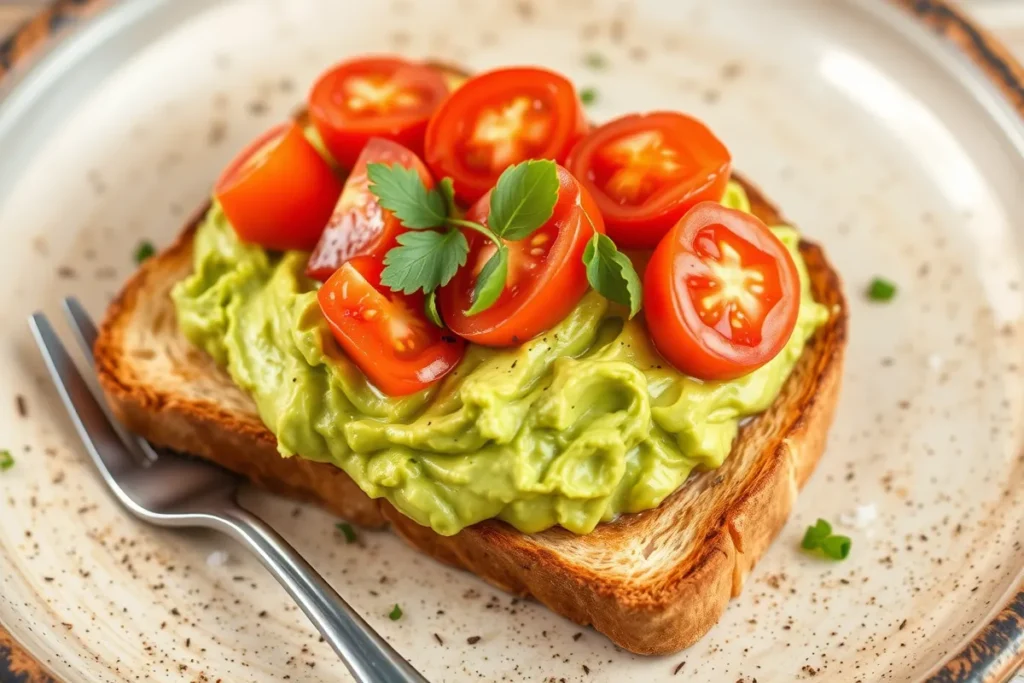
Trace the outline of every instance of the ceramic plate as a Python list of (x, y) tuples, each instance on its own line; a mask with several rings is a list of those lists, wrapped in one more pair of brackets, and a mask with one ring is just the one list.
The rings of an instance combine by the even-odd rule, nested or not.
[[(949, 658), (975, 642), (942, 679), (1008, 674), (1013, 654), (994, 656), (983, 645), (1021, 643), (1005, 605), (1021, 590), (1024, 522), (1024, 127), (1012, 104), (1015, 66), (940, 2), (916, 2), (917, 17), (898, 3), (798, 0), (488, 2), (471, 0), (323, 2), (315, 0), (142, 0), (112, 4), (29, 70), (4, 81), (9, 94), (0, 106), (0, 309), (5, 312), (0, 383), (6, 393), (0, 435), (18, 462), (0, 476), (0, 622), (58, 677), (79, 681), (345, 681), (344, 668), (278, 586), (244, 552), (218, 536), (151, 529), (127, 516), (108, 496), (83, 454), (30, 340), (24, 317), (37, 308), (57, 317), (60, 297), (75, 293), (97, 317), (132, 269), (138, 242), (170, 243), (189, 211), (203, 201), (219, 169), (247, 140), (293, 110), (321, 69), (350, 54), (391, 51), (461, 63), (472, 69), (525, 61), (549, 65), (600, 93), (592, 114), (598, 120), (631, 110), (678, 108), (704, 118), (731, 148), (739, 168), (761, 184), (811, 239), (822, 242), (845, 279), (852, 315), (845, 386), (827, 452), (780, 536), (715, 629), (690, 649), (662, 659), (631, 656), (592, 631), (418, 555), (386, 533), (362, 532), (358, 544), (346, 545), (328, 514), (254, 492), (248, 499), (431, 681), (794, 681), (817, 676), (840, 681), (912, 681), (937, 673)], [(832, 520), (854, 539), (850, 559), (832, 564), (797, 551), (804, 528), (820, 517)], [(876, 274), (897, 282), (900, 293), (888, 306), (869, 303), (861, 292)], [(604, 55), (605, 68), (587, 67), (590, 53)], [(397, 602), (405, 617), (392, 623), (386, 615)]]

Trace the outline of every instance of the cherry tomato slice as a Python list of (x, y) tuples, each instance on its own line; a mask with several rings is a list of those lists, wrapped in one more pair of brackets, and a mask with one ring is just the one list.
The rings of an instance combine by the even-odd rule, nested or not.
[(371, 138), (363, 150), (347, 180), (336, 207), (309, 260), (306, 273), (310, 278), (325, 281), (346, 261), (356, 256), (365, 255), (382, 260), (387, 251), (397, 245), (397, 236), (406, 230), (392, 213), (381, 208), (375, 196), (370, 192), (366, 166), (371, 163), (394, 164), (416, 169), (427, 188), (433, 188), (434, 182), (425, 166), (415, 154), (403, 146), (382, 138)]
[[(471, 316), (465, 314), (470, 307), (476, 278), (496, 248), (491, 241), (475, 232), (467, 235), (471, 250), (466, 264), (440, 293), (439, 300), (442, 315), (453, 332), (474, 343), (491, 346), (509, 346), (525, 342), (560, 322), (578, 303), (589, 287), (582, 259), (584, 249), (596, 230), (603, 233), (603, 221), (591, 197), (566, 169), (558, 167), (560, 189), (552, 218), (543, 226), (522, 241), (506, 242), (509, 249), (508, 275), (504, 291), (490, 308)], [(490, 197), (489, 192), (473, 206), (466, 217), (470, 220), (486, 223)]]
[(706, 201), (692, 208), (657, 246), (644, 276), (644, 310), (649, 331), (656, 347), (669, 362), (683, 372), (703, 380), (728, 380), (744, 375), (767, 363), (781, 351), (793, 333), (799, 308), (800, 286), (797, 269), (788, 250), (757, 217)]
[(424, 316), (424, 296), (420, 293), (410, 296), (393, 292), (379, 283), (383, 265), (377, 260), (369, 257), (356, 257), (345, 263), (318, 291), (318, 301), (336, 340), (348, 356), (381, 391), (390, 396), (406, 395), (424, 389), (440, 379), (457, 365), (464, 351), (465, 343), (446, 330), (439, 329)]
[(342, 185), (328, 164), (308, 141), (297, 123), (285, 123), (271, 129), (255, 140), (225, 168), (214, 187), (214, 193), (227, 218), (241, 239), (275, 250), (309, 250), (316, 244), (338, 199)]
[(437, 178), (452, 177), (458, 199), (468, 203), (474, 202), (495, 185), (498, 177), (508, 166), (530, 159), (552, 159), (560, 163), (564, 161), (571, 147), (588, 130), (581, 103), (572, 84), (559, 74), (539, 68), (511, 68), (492, 71), (472, 78), (448, 97), (431, 119), (427, 129), (425, 144), (425, 160)]
[(370, 137), (381, 137), (397, 142), (421, 155), (427, 120), (448, 93), (447, 83), (438, 69), (422, 64), (412, 63), (396, 57), (371, 57), (356, 59), (341, 63), (322, 75), (313, 87), (309, 97), (309, 115), (333, 158), (345, 168), (351, 168)]
[(665, 233), (692, 207), (702, 201), (720, 201), (725, 191), (731, 168), (731, 156), (726, 148), (702, 122), (675, 112), (658, 112), (643, 115), (633, 114), (614, 120), (595, 130), (577, 144), (569, 155), (567, 166), (593, 195), (605, 219), (609, 236), (622, 248), (654, 248)]

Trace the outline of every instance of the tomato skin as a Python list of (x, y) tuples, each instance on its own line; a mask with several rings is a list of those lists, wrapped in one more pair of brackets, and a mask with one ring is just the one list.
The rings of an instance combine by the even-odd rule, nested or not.
[[(594, 130), (572, 149), (566, 165), (593, 195), (605, 219), (608, 233), (620, 248), (653, 248), (687, 211), (702, 201), (721, 201), (731, 172), (731, 154), (718, 138), (700, 121), (676, 112), (654, 112), (646, 114), (632, 114), (614, 120)], [(664, 150), (670, 157), (654, 156), (629, 163), (622, 149), (626, 141), (661, 140), (656, 149)], [(673, 171), (657, 167), (666, 162), (673, 164)], [(635, 190), (635, 196), (629, 196), (628, 190)], [(617, 183), (625, 184), (625, 188), (617, 187)]]
[[(335, 339), (349, 357), (378, 389), (390, 396), (408, 395), (429, 387), (455, 368), (464, 353), (465, 343), (450, 333), (435, 326), (427, 320), (423, 311), (424, 297), (421, 293), (407, 295), (393, 292), (379, 283), (383, 265), (374, 258), (362, 256), (351, 259), (339, 268), (318, 291), (318, 302)], [(405, 346), (411, 340), (416, 343)]]
[[(473, 343), (489, 346), (514, 346), (534, 338), (564, 319), (579, 302), (589, 287), (582, 258), (584, 249), (596, 230), (603, 233), (604, 225), (593, 199), (566, 169), (558, 167), (560, 190), (552, 218), (528, 238), (515, 242), (506, 242), (510, 250), (509, 276), (506, 288), (491, 307), (473, 316), (467, 316), (476, 276), (493, 247), (491, 242), (477, 233), (466, 234), (471, 248), (466, 265), (462, 267), (450, 283), (440, 290), (438, 301), (445, 321), (453, 332)], [(468, 220), (487, 223), (490, 196), (488, 192), (473, 206), (467, 216)]]
[(214, 195), (229, 221), (241, 239), (274, 250), (309, 250), (316, 244), (341, 192), (342, 184), (329, 165), (308, 141), (297, 123), (285, 123), (271, 129), (252, 142), (227, 166), (214, 186)]
[[(588, 130), (583, 108), (573, 84), (561, 75), (545, 69), (521, 67), (500, 69), (484, 73), (470, 79), (447, 98), (433, 115), (427, 128), (424, 153), (427, 164), (437, 178), (452, 177), (457, 197), (466, 204), (476, 201), (494, 186), (499, 176), (508, 166), (530, 159), (551, 159), (563, 164), (571, 148)], [(497, 135), (498, 127), (510, 124), (515, 130), (505, 130), (506, 135)], [(503, 115), (511, 116), (515, 122), (511, 123)]]
[[(383, 137), (422, 154), (424, 133), (430, 116), (448, 93), (448, 87), (440, 71), (427, 65), (414, 63), (396, 57), (380, 56), (359, 58), (340, 63), (321, 75), (311, 90), (308, 100), (310, 118), (334, 159), (345, 168), (353, 168), (362, 149), (371, 137)], [(366, 98), (358, 93), (371, 93)], [(372, 100), (374, 94), (381, 99)]]
[(381, 261), (389, 249), (397, 245), (397, 236), (406, 230), (394, 215), (381, 207), (369, 189), (367, 167), (369, 163), (398, 164), (407, 168), (415, 168), (428, 189), (434, 187), (434, 182), (422, 161), (410, 150), (394, 142), (381, 138), (371, 138), (366, 144), (346, 182), (336, 206), (308, 262), (306, 274), (313, 279), (325, 281), (346, 261), (356, 256), (371, 256)]
[[(654, 252), (644, 276), (644, 313), (652, 340), (661, 354), (680, 371), (702, 380), (729, 380), (748, 374), (776, 356), (787, 343), (795, 327), (800, 303), (800, 282), (795, 263), (785, 247), (760, 220), (752, 215), (726, 208), (715, 202), (704, 202), (691, 209), (665, 237)], [(756, 304), (744, 306), (726, 295), (730, 285), (744, 297), (754, 297)], [(711, 307), (715, 298), (726, 298), (735, 305), (731, 316), (724, 306)], [(715, 274), (714, 267), (734, 277), (731, 284)], [(734, 253), (740, 259), (738, 264), (730, 260)]]

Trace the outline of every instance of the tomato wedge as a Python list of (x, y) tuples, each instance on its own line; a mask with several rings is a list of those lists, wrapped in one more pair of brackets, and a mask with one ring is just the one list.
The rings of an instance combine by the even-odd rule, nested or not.
[(771, 360), (782, 350), (794, 330), (800, 302), (800, 284), (797, 270), (789, 251), (757, 217), (706, 201), (692, 208), (657, 246), (644, 276), (644, 310), (649, 331), (656, 347), (669, 362), (683, 372), (703, 380), (728, 380), (747, 374)]
[(439, 329), (424, 316), (424, 296), (420, 293), (411, 296), (393, 292), (379, 283), (383, 266), (378, 260), (368, 257), (356, 257), (345, 263), (318, 291), (319, 304), (339, 345), (377, 388), (391, 396), (406, 395), (424, 389), (440, 379), (455, 367), (461, 358), (465, 347), (465, 343), (446, 330)]
[(415, 154), (403, 146), (382, 138), (372, 138), (363, 150), (345, 184), (337, 205), (307, 263), (307, 276), (324, 282), (346, 261), (356, 256), (365, 255), (382, 260), (387, 251), (397, 245), (397, 236), (406, 230), (394, 215), (380, 206), (375, 196), (370, 192), (366, 166), (371, 163), (395, 164), (416, 169), (428, 189), (435, 185), (425, 166)]
[[(465, 312), (471, 307), (474, 284), (484, 265), (497, 248), (491, 241), (475, 232), (467, 235), (471, 249), (466, 264), (440, 292), (439, 301), (443, 317), (453, 332), (474, 343), (491, 346), (509, 346), (525, 342), (560, 322), (578, 303), (589, 287), (582, 257), (587, 242), (596, 231), (604, 232), (603, 222), (595, 204), (587, 192), (565, 168), (558, 167), (559, 193), (552, 217), (548, 222), (525, 239), (506, 243), (509, 249), (508, 275), (505, 289), (491, 307), (469, 317)], [(487, 223), (490, 196), (489, 192), (473, 206), (467, 216), (468, 220)]]
[(308, 250), (313, 248), (325, 226), (342, 189), (342, 184), (328, 164), (304, 136), (301, 128), (296, 123), (285, 123), (271, 129), (255, 140), (225, 168), (214, 187), (214, 195), (229, 221), (241, 239), (275, 250)]
[(309, 96), (309, 110), (310, 118), (334, 159), (345, 168), (351, 168), (370, 137), (383, 137), (408, 147), (418, 154), (422, 152), (424, 134), (429, 118), (448, 92), (447, 84), (439, 70), (424, 64), (412, 63), (396, 57), (371, 57), (356, 59), (341, 63), (323, 74), (315, 84)]
[(590, 191), (604, 216), (609, 236), (622, 248), (654, 248), (662, 237), (688, 210), (701, 201), (720, 201), (724, 194), (731, 170), (731, 157), (727, 149), (701, 121), (674, 112), (629, 115), (612, 121), (595, 130), (577, 144), (569, 155), (567, 167)]
[(541, 68), (510, 68), (492, 71), (472, 78), (448, 97), (431, 119), (426, 132), (425, 160), (437, 178), (452, 177), (458, 199), (468, 203), (476, 201), (495, 184), (499, 176), (508, 166), (530, 159), (552, 159), (562, 164), (572, 145), (588, 130), (583, 110), (573, 84), (559, 74)]

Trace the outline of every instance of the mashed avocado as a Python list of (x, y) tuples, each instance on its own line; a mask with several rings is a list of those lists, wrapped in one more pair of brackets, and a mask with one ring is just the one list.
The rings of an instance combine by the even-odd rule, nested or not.
[[(619, 514), (654, 508), (685, 481), (693, 467), (717, 468), (730, 451), (741, 418), (761, 412), (772, 403), (815, 329), (827, 319), (827, 310), (812, 300), (795, 230), (784, 227), (773, 228), (796, 259), (803, 286), (798, 325), (784, 350), (767, 365), (738, 380), (705, 383), (683, 375), (664, 362), (649, 342), (641, 316), (628, 322), (622, 309), (591, 291), (565, 320), (545, 334), (513, 350), (470, 346), (460, 365), (437, 386), (408, 397), (392, 398), (380, 394), (338, 348), (320, 312), (313, 283), (302, 275), (308, 255), (296, 252), (274, 255), (239, 240), (216, 205), (195, 234), (194, 273), (173, 290), (180, 328), (191, 342), (208, 352), (255, 401), (262, 419), (278, 439), (281, 454), (332, 463), (347, 472), (370, 497), (384, 497), (406, 515), (446, 536), (487, 518), (499, 518), (527, 533), (558, 525), (580, 534)], [(723, 204), (750, 211), (743, 187), (731, 182)]]

